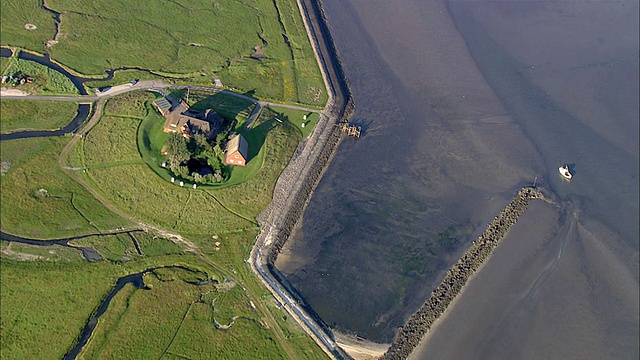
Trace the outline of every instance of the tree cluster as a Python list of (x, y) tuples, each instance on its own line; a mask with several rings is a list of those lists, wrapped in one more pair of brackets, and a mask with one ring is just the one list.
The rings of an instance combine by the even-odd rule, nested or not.
[[(210, 143), (205, 135), (198, 133), (188, 139), (177, 133), (171, 133), (166, 143), (166, 150), (168, 158), (168, 168), (178, 177), (200, 183), (222, 182), (230, 176), (229, 167), (223, 164), (224, 151), (221, 146), (226, 139), (226, 134), (222, 133), (217, 136), (215, 143)], [(196, 171), (191, 171), (187, 165), (190, 160), (195, 160), (201, 163), (206, 163), (212, 172), (204, 175)]]

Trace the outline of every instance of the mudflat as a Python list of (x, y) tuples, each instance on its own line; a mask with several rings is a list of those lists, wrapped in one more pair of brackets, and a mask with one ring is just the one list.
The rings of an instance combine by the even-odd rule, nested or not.
[[(364, 136), (357, 141), (344, 141), (315, 193), (297, 231), (276, 264), (331, 327), (379, 342), (390, 342), (398, 327), (427, 299), (446, 271), (522, 185), (532, 184), (534, 177), (544, 194), (556, 200), (557, 206), (534, 203), (439, 323), (425, 338), (416, 358), (638, 358), (638, 305), (639, 192), (638, 187), (638, 4), (629, 2), (519, 2), (415, 1), (389, 2), (376, 1), (324, 2), (334, 38), (357, 103), (354, 119), (364, 125)], [(556, 168), (568, 162), (575, 176), (570, 183), (560, 177)]]
[(632, 359), (638, 357), (638, 296), (637, 277), (628, 266), (628, 262), (637, 262), (637, 254), (623, 256), (600, 239), (604, 234), (595, 229), (590, 230), (580, 223), (579, 214), (539, 201), (532, 202), (517, 224), (513, 226), (482, 270), (476, 274), (456, 300), (412, 355), (411, 359), (523, 359), (559, 358), (568, 359)]

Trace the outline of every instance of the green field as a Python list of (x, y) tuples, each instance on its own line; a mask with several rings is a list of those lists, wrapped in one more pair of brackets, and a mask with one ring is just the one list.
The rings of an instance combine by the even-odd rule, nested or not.
[(10, 260), (3, 256), (0, 266), (0, 295), (2, 299), (0, 310), (0, 331), (2, 338), (0, 349), (3, 359), (59, 359), (71, 348), (90, 315), (113, 286), (121, 270), (116, 266), (103, 262), (89, 264), (83, 261), (46, 261), (24, 262)]
[[(2, 11), (0, 11), (0, 30), (2, 33), (2, 45), (18, 46), (38, 51), (42, 50), (45, 43), (52, 38), (55, 31), (55, 22), (54, 15), (42, 8), (42, 1), (38, 0), (10, 1), (2, 0)], [(26, 30), (24, 25), (28, 23), (36, 26), (36, 30)]]
[(65, 76), (59, 72), (51, 69), (45, 66), (32, 61), (20, 59), (14, 56), (8, 59), (6, 67), (2, 71), (2, 75), (9, 75), (17, 73), (21, 73), (34, 79), (33, 83), (28, 83), (16, 86), (8, 85), (3, 85), (31, 93), (44, 95), (73, 94), (80, 94), (75, 85)]
[[(312, 132), (319, 118), (319, 114), (318, 113), (280, 107), (271, 105), (268, 109), (272, 112), (273, 116), (277, 117), (294, 125), (300, 132), (303, 138), (307, 138)], [(304, 123), (304, 127), (301, 125)], [(303, 117), (306, 116), (306, 119)]]
[[(196, 0), (185, 3), (161, 1), (132, 2), (124, 0), (87, 2), (75, 0), (50, 0), (47, 5), (61, 13), (61, 20), (59, 42), (48, 50), (54, 60), (67, 66), (75, 72), (90, 76), (103, 76), (105, 70), (126, 67), (137, 67), (150, 70), (155, 74), (130, 74), (119, 76), (119, 81), (130, 81), (131, 75), (135, 78), (165, 77), (174, 81), (212, 85), (214, 75), (219, 77), (225, 87), (242, 92), (251, 91), (261, 98), (323, 106), (328, 99), (322, 78), (296, 3), (292, 0), (241, 2), (229, 0), (208, 1)], [(52, 15), (38, 7), (39, 2), (31, 1), (24, 7), (18, 6), (23, 2), (16, 0), (3, 1), (3, 8), (11, 11), (3, 11), (2, 20), (3, 44), (42, 52), (46, 41), (52, 39), (54, 32)], [(256, 46), (262, 46), (267, 58), (258, 60), (250, 58)], [(40, 27), (33, 31), (24, 30), (24, 25), (30, 17)], [(290, 46), (284, 41), (283, 33), (289, 40)], [(49, 31), (43, 32), (39, 24)]]
[[(195, 285), (187, 279), (195, 275), (182, 269), (159, 269), (145, 276), (145, 284), (151, 289), (147, 290), (134, 289), (131, 285), (115, 298), (109, 310), (101, 320), (93, 338), (81, 356), (86, 359), (103, 358), (159, 358), (163, 356), (170, 358), (211, 358), (243, 359), (249, 353), (252, 358), (267, 359), (285, 359), (282, 349), (278, 347), (273, 335), (261, 323), (260, 314), (250, 306), (249, 300), (238, 285), (215, 284)], [(238, 317), (228, 330), (218, 329), (213, 325), (213, 320), (223, 325), (228, 325), (233, 317)], [(147, 333), (153, 333), (154, 337), (149, 337)], [(173, 326), (165, 326), (165, 321)]]
[[(104, 264), (125, 265), (117, 274), (160, 265), (185, 264), (206, 269), (213, 264), (227, 277), (231, 274), (242, 282), (248, 293), (233, 290), (218, 294), (216, 305), (200, 301), (201, 288), (182, 281), (150, 280), (151, 290), (127, 289), (117, 296), (86, 350), (86, 358), (119, 356), (133, 351), (138, 357), (166, 355), (171, 357), (288, 358), (324, 358), (322, 351), (280, 310), (274, 309), (267, 291), (262, 287), (244, 262), (259, 230), (255, 218), (271, 199), (272, 189), (279, 174), (287, 163), (301, 138), (301, 133), (292, 121), (276, 122), (273, 117), (283, 115), (265, 108), (251, 129), (242, 131), (252, 145), (250, 167), (235, 168), (231, 181), (220, 187), (181, 188), (154, 172), (143, 158), (158, 150), (157, 143), (164, 140), (162, 129), (163, 119), (150, 106), (151, 93), (137, 92), (115, 97), (107, 102), (100, 121), (68, 151), (68, 164), (87, 171), (73, 170), (69, 173), (87, 182), (116, 208), (141, 220), (186, 236), (196, 247), (200, 257), (188, 256), (184, 246), (152, 233), (136, 231), (130, 236), (126, 234), (91, 236), (71, 242), (74, 247), (92, 247), (102, 255)], [(69, 137), (2, 141), (2, 161), (9, 164), (2, 178), (2, 230), (10, 233), (37, 238), (52, 238), (111, 230), (132, 224), (111, 212), (59, 167), (58, 158)], [(79, 270), (93, 265), (82, 262), (79, 251), (66, 247), (37, 247), (4, 242), (2, 258), (51, 263), (72, 261)], [(240, 115), (247, 106), (227, 96), (208, 104)], [(212, 325), (211, 318), (226, 326), (234, 316), (240, 316), (229, 330), (221, 330)], [(3, 353), (19, 356), (21, 350), (12, 345), (3, 349)], [(68, 338), (55, 354), (65, 353), (74, 343)], [(20, 294), (7, 291), (1, 295), (15, 302)], [(54, 326), (60, 326), (58, 318), (41, 320)], [(151, 324), (157, 324), (152, 337), (145, 336)], [(148, 143), (148, 155), (141, 151), (140, 141)], [(173, 304), (160, 307), (161, 313), (149, 303)], [(276, 330), (264, 325), (265, 318), (274, 326), (283, 327)], [(39, 346), (22, 339), (24, 347)], [(156, 323), (153, 316), (163, 316), (164, 322)], [(99, 303), (93, 299), (88, 307), (95, 308)], [(37, 276), (41, 268), (36, 266), (31, 273)], [(258, 304), (256, 309), (248, 307), (249, 301)], [(26, 330), (16, 326), (19, 335)], [(77, 293), (81, 289), (72, 289), (69, 294)], [(129, 305), (123, 310), (122, 300)]]
[(25, 100), (0, 99), (0, 132), (4, 133), (22, 130), (53, 130), (61, 128), (67, 125), (76, 116), (78, 105), (73, 102), (39, 101)]
[[(242, 133), (249, 142), (249, 166), (233, 168), (229, 179), (218, 184), (180, 187), (161, 164), (166, 158), (159, 152), (168, 136), (163, 130), (164, 119), (150, 104), (159, 94), (143, 91), (124, 93), (93, 105), (94, 112), (101, 108), (90, 131), (83, 135), (0, 141), (0, 228), (3, 232), (35, 239), (57, 239), (87, 234), (64, 245), (38, 246), (0, 240), (0, 339), (0, 351), (2, 359), (59, 359), (73, 347), (87, 321), (120, 277), (153, 268), (145, 277), (145, 289), (126, 285), (113, 299), (79, 358), (252, 359), (326, 359), (326, 355), (286, 313), (245, 263), (260, 227), (255, 219), (271, 200), (275, 183), (302, 139), (310, 135), (319, 117), (316, 113), (267, 106), (248, 130), (245, 125), (256, 106), (254, 102), (229, 94), (167, 89), (199, 111), (210, 107), (229, 120), (234, 120), (234, 131)], [(213, 1), (109, 1), (47, 0), (47, 5), (61, 14), (59, 43), (44, 47), (56, 31), (53, 13), (43, 9), (40, 1), (3, 0), (0, 16), (1, 44), (48, 55), (72, 72), (100, 79), (106, 70), (124, 67), (139, 68), (116, 71), (113, 79), (87, 82), (89, 88), (125, 83), (135, 79), (160, 79), (169, 83), (214, 87), (214, 78), (220, 78), (224, 88), (255, 98), (322, 108), (327, 100), (326, 90), (295, 0)], [(77, 103), (0, 100), (2, 133), (23, 129), (55, 129), (67, 124), (75, 114)], [(75, 94), (77, 89), (59, 74), (14, 57), (0, 61), (2, 73), (21, 71), (37, 80), (16, 88), (42, 94)], [(103, 259), (98, 261), (85, 261), (79, 247), (95, 249)], [(260, 44), (267, 57), (258, 61), (249, 57)], [(36, 25), (36, 30), (25, 30), (25, 22)], [(304, 129), (302, 115), (308, 115)]]
[(0, 178), (1, 191), (0, 196), (0, 210), (2, 214), (2, 231), (27, 237), (43, 239), (57, 238), (101, 231), (130, 224), (129, 222), (114, 215), (97, 200), (84, 188), (66, 175), (57, 164), (59, 153), (70, 139), (66, 137), (40, 138), (5, 141), (0, 142), (0, 157), (6, 170)]

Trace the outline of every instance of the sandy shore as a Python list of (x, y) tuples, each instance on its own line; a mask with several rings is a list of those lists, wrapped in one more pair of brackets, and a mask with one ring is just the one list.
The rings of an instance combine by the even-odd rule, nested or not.
[(334, 331), (334, 335), (337, 343), (355, 360), (371, 360), (380, 358), (389, 347), (391, 344), (383, 344), (372, 342), (362, 338), (344, 334)]

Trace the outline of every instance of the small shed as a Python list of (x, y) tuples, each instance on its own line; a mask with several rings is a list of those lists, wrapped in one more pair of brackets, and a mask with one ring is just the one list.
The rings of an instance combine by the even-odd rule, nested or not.
[(226, 154), (225, 159), (225, 164), (229, 165), (240, 166), (246, 166), (248, 159), (248, 143), (240, 133), (229, 140), (227, 144)]
[(161, 114), (165, 116), (169, 114), (170, 111), (172, 106), (171, 104), (166, 98), (162, 97), (163, 98), (156, 99), (153, 103), (153, 104), (158, 110)]

